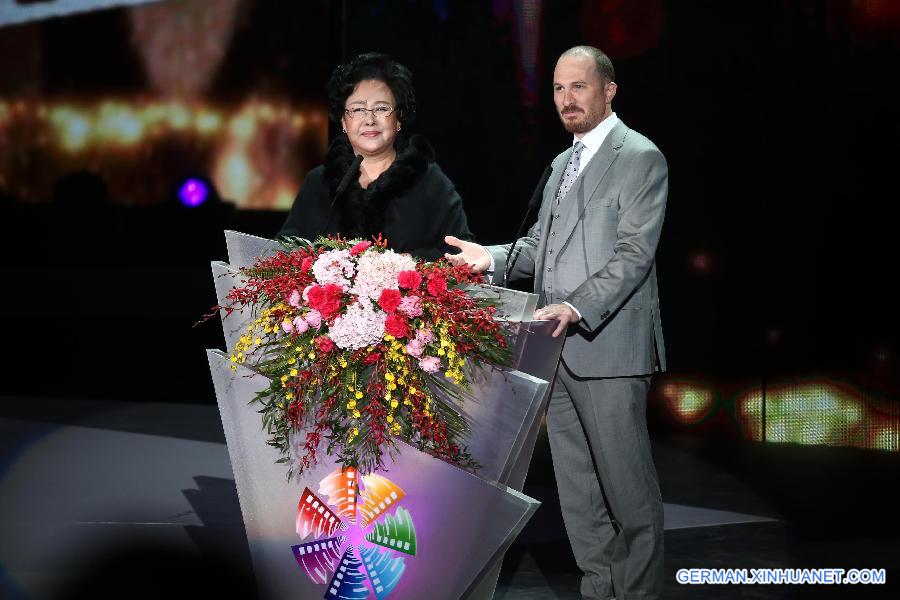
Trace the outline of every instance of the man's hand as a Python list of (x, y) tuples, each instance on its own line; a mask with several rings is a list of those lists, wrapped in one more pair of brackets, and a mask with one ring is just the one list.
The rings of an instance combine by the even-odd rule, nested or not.
[(556, 337), (565, 332), (570, 324), (577, 323), (580, 319), (574, 310), (569, 306), (565, 304), (551, 304), (534, 311), (533, 320), (558, 320), (559, 322), (556, 328), (552, 334), (552, 337)]
[(454, 246), (462, 251), (457, 254), (445, 254), (445, 258), (453, 265), (459, 265), (468, 264), (474, 271), (483, 272), (489, 268), (491, 263), (491, 257), (487, 250), (481, 245), (459, 239), (453, 236), (447, 236), (443, 239), (447, 245)]

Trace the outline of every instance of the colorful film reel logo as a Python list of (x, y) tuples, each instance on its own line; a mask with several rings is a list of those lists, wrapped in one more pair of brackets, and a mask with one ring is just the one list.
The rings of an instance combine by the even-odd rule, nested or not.
[(318, 494), (308, 488), (304, 489), (297, 508), (296, 531), (302, 540), (312, 535), (315, 540), (291, 547), (297, 562), (314, 582), (328, 586), (324, 596), (325, 600), (366, 599), (374, 595), (377, 600), (387, 597), (399, 583), (405, 569), (404, 555), (416, 556), (416, 534), (411, 514), (399, 504), (405, 496), (404, 490), (378, 473), (360, 476), (353, 468), (332, 472), (320, 482)]

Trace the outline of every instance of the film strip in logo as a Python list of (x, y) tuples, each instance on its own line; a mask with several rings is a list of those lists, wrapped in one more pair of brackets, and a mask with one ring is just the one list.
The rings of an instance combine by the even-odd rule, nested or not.
[(379, 474), (359, 475), (353, 468), (336, 470), (321, 480), (318, 492), (305, 488), (298, 504), (295, 530), (301, 539), (315, 538), (291, 547), (295, 558), (310, 580), (327, 586), (323, 597), (327, 600), (352, 600), (374, 598), (383, 600), (399, 585), (406, 567), (405, 556), (416, 556), (417, 540), (412, 514), (400, 505), (406, 493), (390, 480)]

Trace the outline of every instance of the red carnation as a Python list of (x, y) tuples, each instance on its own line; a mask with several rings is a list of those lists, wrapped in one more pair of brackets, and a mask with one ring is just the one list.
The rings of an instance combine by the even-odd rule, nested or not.
[(319, 336), (313, 339), (316, 346), (320, 352), (328, 353), (334, 349), (335, 345), (333, 341), (329, 338), (325, 336)]
[(411, 270), (407, 271), (401, 271), (398, 275), (398, 282), (400, 288), (407, 289), (417, 289), (421, 283), (423, 277), (416, 271)]
[(445, 278), (439, 274), (432, 273), (428, 276), (427, 287), (429, 293), (436, 297), (444, 294), (447, 290), (447, 282)]
[(369, 248), (373, 243), (369, 241), (362, 241), (351, 248), (349, 252), (351, 256), (355, 256), (362, 253)]
[(408, 322), (404, 317), (395, 313), (388, 316), (385, 322), (385, 329), (386, 333), (398, 339), (406, 337), (409, 333)]
[(387, 313), (393, 313), (401, 303), (401, 295), (398, 290), (388, 289), (384, 289), (382, 292), (378, 301), (379, 306)]
[(327, 320), (333, 317), (340, 309), (343, 296), (343, 290), (340, 285), (332, 284), (328, 284), (324, 286), (316, 285), (310, 288), (308, 294), (308, 303), (311, 308), (319, 311), (323, 318)]
[(318, 307), (322, 304), (324, 290), (321, 286), (317, 285), (312, 285), (309, 289), (307, 293), (307, 301), (310, 307), (318, 310)]
[(301, 269), (304, 273), (309, 272), (313, 263), (313, 258), (308, 256), (302, 259), (301, 265)]
[(362, 362), (367, 365), (372, 364), (376, 362), (380, 359), (381, 355), (378, 351), (374, 351), (365, 356)]

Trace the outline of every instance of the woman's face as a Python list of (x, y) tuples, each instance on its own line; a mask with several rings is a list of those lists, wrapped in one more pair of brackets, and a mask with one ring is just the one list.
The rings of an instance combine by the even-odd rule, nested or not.
[(378, 112), (370, 110), (357, 116), (346, 113), (355, 109), (375, 109), (387, 107), (395, 109), (396, 103), (394, 96), (386, 83), (378, 80), (364, 80), (359, 82), (345, 102), (345, 113), (342, 119), (343, 126), (354, 152), (366, 156), (377, 156), (393, 150), (394, 142), (400, 126), (396, 109), (392, 112), (387, 116), (377, 116)]

